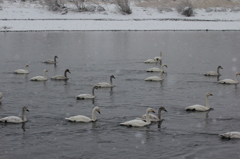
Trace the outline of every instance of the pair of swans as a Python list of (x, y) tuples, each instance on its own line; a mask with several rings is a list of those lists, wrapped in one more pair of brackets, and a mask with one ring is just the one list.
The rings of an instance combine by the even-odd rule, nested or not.
[(226, 79), (218, 81), (218, 83), (225, 84), (238, 84), (239, 83), (237, 77), (239, 74), (240, 76), (240, 73), (236, 73), (235, 76), (235, 78), (233, 79)]
[(116, 76), (112, 75), (110, 77), (110, 84), (106, 82), (102, 82), (95, 85), (96, 86), (98, 86), (100, 88), (110, 88), (115, 87), (113, 84), (112, 79), (115, 79), (115, 77)]
[(208, 93), (206, 95), (206, 106), (201, 105), (197, 104), (190, 106), (185, 108), (186, 111), (202, 111), (200, 112), (212, 110), (214, 108), (210, 108), (208, 97), (210, 96), (214, 96), (212, 95), (214, 94)]
[(58, 56), (54, 56), (54, 60), (50, 59), (48, 59), (45, 61), (44, 62), (44, 63), (49, 64), (56, 64), (57, 63), (56, 58), (58, 58)]
[(146, 111), (146, 121), (141, 120), (137, 119), (132, 120), (122, 123), (119, 124), (123, 126), (136, 127), (143, 127), (151, 124), (150, 116), (149, 113), (151, 112), (155, 113), (155, 112), (152, 108), (148, 108)]
[(74, 122), (82, 122), (86, 123), (91, 122), (95, 122), (97, 120), (96, 117), (95, 112), (98, 112), (100, 115), (100, 108), (97, 106), (93, 108), (92, 111), (92, 118), (86, 117), (88, 116), (80, 115), (74, 116), (67, 118), (65, 118), (66, 120)]
[(71, 73), (69, 69), (66, 69), (64, 73), (64, 75), (57, 75), (50, 78), (53, 80), (67, 80), (70, 78), (67, 77), (67, 73), (68, 73), (72, 74)]
[(25, 111), (29, 111), (27, 107), (25, 105), (22, 109), (22, 117), (21, 118), (17, 116), (11, 116), (5, 117), (0, 119), (0, 122), (11, 123), (22, 123), (27, 121), (27, 119), (25, 115)]
[(164, 71), (164, 67), (168, 68), (166, 67), (168, 67), (167, 64), (163, 64), (159, 67), (161, 68), (154, 67), (147, 70), (145, 71), (148, 72), (161, 72), (161, 70), (164, 74), (165, 72)]
[[(158, 122), (163, 120), (162, 117), (161, 112), (163, 111), (167, 112), (167, 111), (164, 107), (160, 107), (158, 110), (158, 116), (157, 116), (153, 114), (149, 114), (150, 121), (153, 122)], [(143, 115), (139, 118), (136, 119), (146, 120), (146, 114)]]
[(36, 76), (31, 78), (30, 80), (33, 81), (47, 81), (48, 79), (46, 75), (46, 72), (48, 72), (48, 70), (44, 69), (43, 74), (43, 76)]
[(25, 69), (20, 69), (14, 70), (14, 73), (17, 74), (28, 74), (30, 72), (26, 69), (30, 66), (27, 64), (26, 63)]
[(219, 69), (224, 69), (220, 66), (218, 66), (217, 71), (217, 72), (213, 71), (209, 71), (203, 75), (207, 76), (221, 76)]
[(159, 61), (161, 64), (162, 60), (162, 51), (160, 51), (160, 56), (153, 57), (155, 58), (153, 59), (148, 59), (145, 61), (143, 62), (146, 63), (157, 63)]

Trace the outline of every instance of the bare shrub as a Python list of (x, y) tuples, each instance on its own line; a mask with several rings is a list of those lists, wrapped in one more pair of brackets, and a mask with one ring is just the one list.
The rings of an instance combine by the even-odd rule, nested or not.
[(122, 14), (132, 14), (132, 11), (130, 7), (129, 2), (128, 0), (116, 0), (116, 3), (117, 7)]
[(179, 13), (183, 15), (188, 17), (193, 16), (193, 8), (192, 3), (191, 3), (187, 0), (185, 1), (184, 1), (177, 6), (177, 8), (176, 8)]
[(79, 12), (86, 11), (85, 4), (84, 5), (85, 0), (74, 0), (72, 1), (75, 6), (76, 6)]
[(54, 11), (58, 11), (62, 10), (63, 7), (64, 9), (64, 2), (66, 1), (62, 0), (45, 0), (45, 5), (47, 5), (49, 9), (49, 10)]

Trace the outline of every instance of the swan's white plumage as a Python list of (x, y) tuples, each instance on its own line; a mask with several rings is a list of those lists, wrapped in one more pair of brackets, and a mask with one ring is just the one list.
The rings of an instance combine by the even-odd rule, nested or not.
[(96, 110), (100, 115), (100, 108), (98, 107), (94, 107), (92, 111), (92, 118), (90, 118), (86, 116), (82, 115), (73, 116), (68, 118), (65, 118), (66, 120), (74, 122), (86, 122), (84, 123), (96, 121), (96, 117), (95, 114)]
[(149, 108), (146, 110), (147, 117), (146, 115), (146, 122), (142, 120), (137, 119), (131, 120), (123, 123), (119, 123), (121, 124), (119, 125), (126, 126), (141, 127), (146, 126), (151, 124), (150, 117), (149, 119), (149, 114), (150, 112), (154, 112), (153, 109)]
[(154, 67), (147, 70), (147, 72), (160, 72), (160, 71), (164, 72), (164, 69), (162, 68), (167, 67), (167, 66), (168, 65), (164, 64), (159, 67), (161, 68)]
[(27, 67), (24, 69), (18, 69), (14, 71), (14, 73), (19, 74), (28, 74), (29, 72), (27, 69), (28, 66), (29, 68), (29, 65), (27, 63), (25, 67)]
[(110, 88), (115, 87), (113, 84), (112, 79), (115, 79), (114, 75), (111, 75), (110, 78), (110, 84), (106, 82), (102, 82), (95, 85), (98, 86), (100, 88)]
[(44, 63), (49, 64), (56, 64), (57, 63), (56, 58), (59, 58), (56, 56), (54, 56), (54, 60), (50, 59), (48, 59), (45, 61), (44, 62)]
[(228, 133), (219, 134), (220, 137), (225, 138), (231, 139), (232, 138), (240, 138), (240, 132), (226, 132)]
[(160, 56), (158, 56), (154, 57), (154, 60), (162, 61), (162, 51), (160, 51)]
[(226, 79), (218, 81), (218, 83), (225, 84), (238, 84), (239, 83), (237, 77), (239, 74), (240, 76), (240, 73), (236, 73), (235, 76), (234, 80), (232, 79)]
[(53, 80), (68, 80), (69, 78), (67, 76), (67, 72), (70, 73), (71, 73), (69, 69), (66, 69), (64, 73), (64, 75), (57, 75), (50, 78)]
[(15, 116), (11, 116), (5, 117), (0, 119), (0, 122), (13, 123), (20, 123), (28, 121), (27, 120), (26, 116), (25, 115), (25, 111), (29, 111), (27, 107), (23, 107), (22, 110), (22, 118)]
[(48, 80), (47, 75), (46, 77), (46, 72), (48, 72), (48, 70), (44, 69), (43, 74), (43, 76), (36, 76), (31, 78), (30, 80), (33, 81), (44, 81)]
[[(153, 114), (150, 114), (149, 112), (149, 117), (151, 122), (163, 121), (161, 120), (163, 120), (161, 116), (161, 112), (162, 110), (167, 112), (167, 111), (164, 107), (160, 107), (158, 110), (158, 116), (157, 116)], [(146, 114), (142, 115), (139, 119), (144, 120), (146, 120)]]
[(219, 71), (219, 69), (224, 69), (220, 66), (218, 66), (217, 71), (217, 72), (213, 71), (209, 71), (203, 75), (207, 76), (220, 76), (221, 75)]
[(197, 104), (190, 106), (186, 107), (185, 110), (188, 111), (207, 111), (213, 108), (210, 108), (208, 98), (208, 96), (212, 96), (212, 94), (211, 93), (207, 93), (206, 98), (206, 106), (201, 105)]
[(146, 59), (148, 60), (144, 61), (144, 63), (157, 63), (158, 61), (159, 60), (151, 59)]
[(98, 89), (98, 86), (94, 86), (92, 89), (92, 95), (90, 94), (81, 94), (76, 96), (76, 98), (80, 100), (87, 99), (94, 99), (95, 98), (94, 89)]
[(160, 77), (156, 76), (151, 76), (145, 79), (145, 81), (154, 81), (158, 82), (159, 81), (163, 81), (162, 75), (163, 73), (164, 72), (160, 71)]

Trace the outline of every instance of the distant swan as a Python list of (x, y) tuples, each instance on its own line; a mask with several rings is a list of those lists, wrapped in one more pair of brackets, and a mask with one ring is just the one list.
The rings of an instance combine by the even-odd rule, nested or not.
[(32, 81), (45, 81), (49, 79), (46, 77), (46, 72), (48, 72), (48, 70), (44, 69), (43, 74), (43, 76), (36, 76), (30, 79)]
[(190, 106), (184, 109), (187, 111), (207, 111), (212, 109), (211, 107), (210, 109), (208, 98), (208, 96), (214, 96), (210, 93), (207, 93), (206, 96), (206, 106), (200, 105), (198, 104)]
[(27, 120), (26, 116), (25, 115), (25, 111), (29, 111), (27, 107), (24, 106), (22, 109), (22, 118), (15, 116), (10, 116), (0, 119), (0, 122), (13, 123), (20, 123), (28, 121)]
[(142, 120), (137, 120), (139, 119), (132, 120), (122, 123), (119, 124), (123, 126), (137, 127), (141, 127), (146, 126), (151, 124), (150, 118), (149, 115), (150, 112), (154, 112), (155, 111), (151, 108), (148, 108), (146, 111), (146, 122)]
[(66, 69), (64, 73), (64, 75), (57, 75), (50, 78), (53, 80), (68, 80), (69, 78), (67, 76), (67, 72), (70, 73), (71, 73), (69, 69)]
[(105, 82), (102, 82), (95, 85), (98, 86), (100, 88), (106, 88), (115, 87), (113, 84), (112, 79), (115, 79), (114, 75), (111, 75), (110, 78), (110, 84)]
[(240, 75), (240, 73), (236, 73), (234, 80), (230, 79), (226, 79), (218, 81), (218, 83), (225, 84), (238, 84), (239, 83), (237, 77), (237, 75)]
[(92, 118), (86, 117), (88, 116), (80, 115), (74, 116), (67, 118), (65, 118), (66, 120), (74, 122), (84, 122), (85, 123), (92, 122), (96, 121), (95, 111), (97, 111), (100, 115), (100, 108), (96, 106), (96, 108), (95, 106), (92, 110)]
[(220, 134), (219, 135), (220, 137), (229, 139), (234, 138), (240, 138), (240, 132), (226, 132), (228, 133)]
[(94, 99), (95, 98), (94, 89), (98, 89), (98, 86), (94, 86), (92, 89), (92, 95), (90, 94), (81, 94), (75, 97), (79, 100), (90, 99)]
[(0, 102), (2, 98), (2, 96), (3, 94), (0, 92)]
[[(157, 116), (153, 114), (149, 114), (150, 121), (153, 122), (162, 121), (163, 120), (161, 116), (161, 111), (166, 111), (167, 113), (167, 111), (164, 107), (160, 107), (158, 110), (158, 116)], [(140, 119), (146, 120), (146, 114), (145, 114), (141, 116)]]
[(156, 60), (160, 62), (161, 64), (162, 60), (162, 51), (160, 51), (160, 56), (158, 56), (154, 57), (154, 60)]
[(29, 65), (27, 63), (25, 67), (27, 67), (24, 69), (18, 69), (14, 71), (14, 73), (19, 74), (28, 74), (29, 72), (27, 69), (28, 66), (29, 68)]
[(163, 68), (164, 66), (167, 67), (167, 64), (164, 64), (159, 67), (161, 68), (154, 67), (147, 70), (147, 72), (158, 72), (162, 71), (164, 74), (164, 69)]
[(157, 60), (153, 59), (147, 59), (147, 60), (143, 62), (145, 63), (157, 63), (159, 61), (156, 59)]
[(160, 71), (160, 77), (156, 76), (151, 76), (145, 79), (145, 81), (154, 81), (158, 82), (159, 81), (163, 81), (162, 75), (163, 73), (164, 72)]
[(218, 66), (217, 71), (217, 72), (213, 71), (209, 71), (203, 75), (207, 76), (220, 76), (221, 75), (219, 71), (219, 69), (224, 69), (220, 66)]
[(54, 60), (50, 59), (48, 59), (45, 61), (44, 62), (44, 63), (49, 64), (56, 64), (57, 63), (56, 58), (58, 58), (58, 56), (54, 56)]

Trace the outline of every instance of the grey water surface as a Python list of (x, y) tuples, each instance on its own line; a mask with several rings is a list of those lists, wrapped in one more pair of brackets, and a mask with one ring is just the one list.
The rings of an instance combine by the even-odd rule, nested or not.
[[(207, 77), (202, 74), (211, 70), (215, 71), (220, 64), (224, 68), (220, 71), (222, 75), (219, 79), (234, 78), (236, 72), (240, 71), (240, 32), (227, 31), (191, 32), (159, 32), (155, 31), (147, 32), (120, 32), (34, 32), (24, 33), (20, 32), (0, 33), (0, 92), (4, 93), (0, 108), (0, 117), (15, 115), (21, 116), (21, 108), (26, 105), (31, 112), (25, 112), (29, 121), (24, 124), (10, 124), (0, 123), (0, 158), (8, 159), (25, 158), (33, 159), (54, 158), (140, 158), (170, 158), (175, 159), (240, 158), (240, 140), (222, 140), (218, 134), (230, 131), (240, 131), (240, 90), (239, 85), (219, 85), (216, 77)], [(121, 122), (133, 119), (145, 113), (146, 109), (150, 107), (157, 111), (160, 106), (164, 106), (168, 111), (162, 113), (164, 120), (160, 128), (157, 123), (141, 128), (132, 128), (120, 126)], [(145, 72), (148, 68), (160, 66), (155, 64), (146, 64), (142, 61), (159, 56), (160, 49), (163, 53), (163, 63), (169, 66), (165, 69), (167, 75), (163, 74), (164, 79), (163, 83), (143, 81), (147, 77), (160, 74)], [(95, 90), (96, 98), (94, 102), (90, 100), (76, 100), (75, 96), (84, 93), (91, 93), (93, 85), (102, 82), (109, 82), (109, 77), (112, 73), (117, 78), (112, 81), (117, 86), (112, 89), (101, 89)], [(67, 122), (64, 118), (76, 115), (85, 115), (90, 117), (93, 106), (99, 106), (102, 114), (96, 114), (98, 121), (94, 123), (75, 123)], [(56, 81), (36, 82), (30, 81), (31, 77), (43, 74), (43, 69), (48, 69), (47, 76), (62, 75), (67, 67), (71, 72), (68, 81)], [(205, 95), (208, 91), (214, 95), (209, 98), (210, 105), (214, 110), (209, 112), (189, 113), (185, 111), (185, 107), (195, 104), (205, 105)], [(14, 69), (24, 68), (29, 63), (29, 75), (19, 75), (13, 74)], [(59, 56), (57, 65), (45, 64), (41, 62), (47, 59), (52, 59), (55, 55)]]

